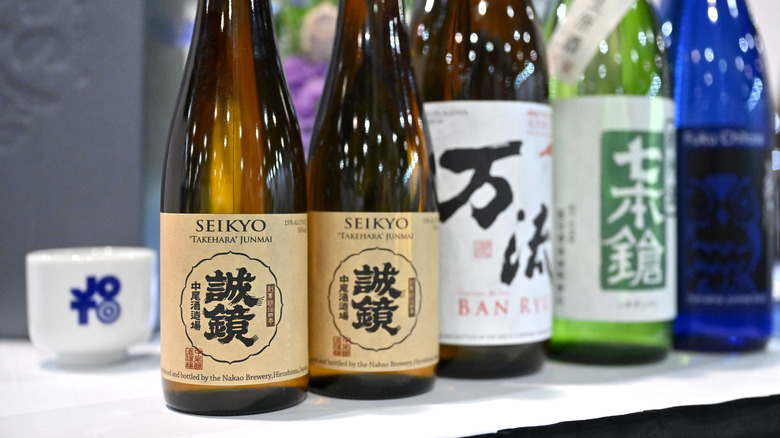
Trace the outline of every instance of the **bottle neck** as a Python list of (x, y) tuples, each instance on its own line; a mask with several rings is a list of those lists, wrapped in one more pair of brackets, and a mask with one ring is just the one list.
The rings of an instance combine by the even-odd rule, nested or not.
[(401, 0), (342, 0), (341, 5), (345, 14), (351, 21), (356, 22), (374, 20), (378, 19), (389, 23), (397, 21), (399, 24), (403, 24), (402, 15), (402, 7)]
[(248, 51), (250, 58), (271, 59), (278, 56), (275, 42), (273, 13), (269, 0), (199, 0), (198, 13), (196, 20), (195, 37), (194, 43), (218, 47), (223, 46), (237, 55)]
[(404, 26), (401, 0), (341, 0), (334, 50), (328, 75), (333, 79), (327, 81), (323, 96), (332, 96), (331, 104), (341, 101), (346, 101), (357, 96), (376, 96), (369, 104), (378, 112), (388, 110), (380, 108), (378, 90), (391, 90), (387, 96), (401, 107), (408, 107), (408, 99), (416, 100), (416, 94), (408, 39)]
[(380, 49), (384, 55), (389, 52), (396, 53), (407, 51), (408, 43), (404, 28), (401, 0), (342, 0), (336, 39), (337, 43), (343, 50), (351, 47), (363, 54), (368, 54), (375, 50)]

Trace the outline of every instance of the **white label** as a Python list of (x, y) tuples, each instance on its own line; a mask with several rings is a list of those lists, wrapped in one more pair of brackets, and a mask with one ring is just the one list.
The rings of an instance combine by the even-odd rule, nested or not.
[(558, 79), (571, 84), (575, 83), (588, 65), (597, 51), (601, 41), (606, 39), (614, 30), (631, 7), (636, 4), (636, 0), (580, 0), (571, 3), (564, 19), (560, 20), (550, 39), (548, 46), (548, 62), (550, 74)]
[(552, 315), (551, 278), (552, 252), (551, 165), (551, 110), (549, 105), (535, 103), (504, 101), (451, 101), (424, 104), (436, 160), (436, 181), (441, 223), (440, 256), (440, 343), (454, 345), (503, 345), (536, 342), (550, 338)]
[(570, 319), (611, 322), (646, 322), (670, 320), (676, 315), (676, 267), (675, 154), (673, 104), (670, 99), (635, 96), (596, 96), (555, 100), (553, 106), (556, 115), (554, 180), (555, 218), (555, 316)]

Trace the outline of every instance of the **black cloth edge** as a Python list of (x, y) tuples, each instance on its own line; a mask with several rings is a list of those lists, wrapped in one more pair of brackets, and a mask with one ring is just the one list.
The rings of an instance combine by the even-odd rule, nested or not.
[(551, 425), (499, 430), (495, 433), (472, 436), (468, 438), (634, 438), (688, 438), (695, 437), (718, 438), (780, 438), (780, 394), (771, 396), (741, 399), (717, 404), (683, 406), (587, 420), (562, 422)]

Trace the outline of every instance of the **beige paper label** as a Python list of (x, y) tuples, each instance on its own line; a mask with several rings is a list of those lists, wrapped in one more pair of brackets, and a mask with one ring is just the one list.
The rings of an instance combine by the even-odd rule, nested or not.
[(162, 213), (161, 218), (161, 366), (163, 377), (176, 382), (215, 386), (264, 384), (294, 379), (308, 373), (307, 340), (307, 214), (246, 215), (214, 214), (174, 214)]
[(330, 369), (358, 372), (380, 372), (409, 370), (432, 365), (438, 362), (438, 266), (439, 222), (438, 213), (412, 213), (310, 212), (311, 237), (310, 242), (310, 364)]

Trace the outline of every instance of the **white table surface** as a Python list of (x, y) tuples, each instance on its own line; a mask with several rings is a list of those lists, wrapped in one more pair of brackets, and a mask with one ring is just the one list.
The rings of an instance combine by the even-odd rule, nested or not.
[(548, 361), (541, 372), (530, 376), (486, 381), (471, 381), (439, 378), (432, 392), (411, 398), (380, 401), (358, 401), (334, 399), (312, 394), (300, 405), (273, 413), (235, 417), (206, 417), (181, 414), (165, 408), (159, 374), (159, 345), (155, 340), (131, 349), (129, 361), (115, 365), (88, 369), (62, 368), (51, 355), (34, 349), (28, 341), (0, 339), (0, 437), (172, 437), (176, 436), (293, 437), (316, 434), (322, 437), (456, 437), (493, 432), (500, 429), (550, 424), (563, 421), (594, 418), (690, 404), (710, 404), (742, 398), (780, 394), (780, 338), (773, 338), (766, 352), (738, 355), (694, 354), (673, 351), (665, 361), (650, 365), (614, 367), (574, 365)]

